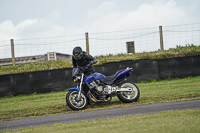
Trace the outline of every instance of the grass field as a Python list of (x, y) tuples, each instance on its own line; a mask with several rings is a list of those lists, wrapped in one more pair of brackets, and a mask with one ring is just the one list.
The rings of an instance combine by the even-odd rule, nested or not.
[(84, 133), (97, 133), (123, 133), (134, 133), (134, 132), (138, 133), (142, 133), (146, 132), (151, 133), (199, 133), (200, 131), (200, 125), (199, 127), (200, 119), (200, 109), (196, 109), (198, 110), (194, 110), (174, 111), (173, 110), (166, 112), (164, 112), (153, 114), (142, 115), (128, 116), (113, 118), (109, 119), (109, 118), (89, 121), (85, 121), (74, 123), (62, 124), (64, 123), (58, 123), (52, 126), (45, 126), (28, 128), (8, 131), (2, 131), (5, 132), (18, 132), (22, 133), (29, 132), (37, 133), (58, 132), (68, 132), (75, 133), (79, 132)]
[[(94, 103), (87, 107), (84, 111), (98, 110), (102, 109), (115, 108), (133, 106), (145, 105), (150, 104), (165, 103), (178, 101), (191, 100), (200, 99), (200, 76), (195, 77), (189, 77), (182, 79), (169, 79), (160, 81), (144, 82), (135, 84), (140, 88), (141, 94), (140, 99), (136, 102), (128, 104), (123, 103), (115, 97), (111, 102), (107, 103)], [(20, 96), (1, 97), (0, 100), (1, 105), (0, 112), (0, 119), (1, 121), (17, 119), (27, 118), (39, 116), (46, 116), (58, 114), (70, 113), (74, 112), (66, 105), (65, 98), (67, 91), (61, 92), (55, 92), (43, 94), (20, 95)]]
[[(23, 129), (2, 132), (46, 132), (81, 132), (85, 133), (94, 132), (98, 133), (105, 132), (125, 132), (130, 133), (134, 132), (165, 133), (175, 133), (179, 132), (190, 133), (199, 133), (200, 129), (199, 125), (200, 121), (200, 109), (196, 110), (173, 111), (153, 114), (130, 116), (108, 119), (102, 119), (90, 121), (84, 121), (76, 123), (67, 124), (59, 123), (52, 126), (46, 126)], [(150, 104), (165, 103), (179, 101), (193, 100), (200, 99), (200, 76), (195, 77), (189, 77), (181, 79), (168, 79), (160, 81), (143, 82), (135, 84), (140, 88), (141, 94), (140, 98), (137, 102), (126, 104), (119, 101), (116, 97), (110, 103), (93, 103), (84, 110), (79, 112), (113, 108), (145, 105)], [(26, 118), (41, 116), (45, 116), (69, 113), (75, 113), (66, 105), (65, 98), (67, 91), (62, 92), (55, 92), (43, 94), (20, 95), (18, 96), (0, 97), (0, 121), (12, 120)], [(130, 54), (131, 55), (124, 54), (101, 56), (96, 57), (98, 60), (98, 65), (109, 62), (125, 60), (134, 60), (147, 58), (152, 59), (157, 59), (189, 56), (200, 55), (200, 46), (186, 45), (185, 47), (179, 46), (176, 48), (163, 51), (158, 50), (154, 52)], [(65, 68), (72, 66), (71, 61), (57, 60), (59, 61), (51, 61), (23, 64), (15, 66), (0, 66), (0, 75), (37, 71)]]

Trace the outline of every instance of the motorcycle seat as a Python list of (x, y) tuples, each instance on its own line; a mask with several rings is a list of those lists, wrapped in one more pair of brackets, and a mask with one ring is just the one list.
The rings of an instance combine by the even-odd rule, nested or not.
[(126, 69), (122, 69), (122, 70), (117, 71), (114, 75), (108, 76), (104, 78), (100, 79), (100, 80), (106, 84), (110, 85), (114, 83), (113, 82), (116, 80), (116, 76), (120, 73), (124, 71)]

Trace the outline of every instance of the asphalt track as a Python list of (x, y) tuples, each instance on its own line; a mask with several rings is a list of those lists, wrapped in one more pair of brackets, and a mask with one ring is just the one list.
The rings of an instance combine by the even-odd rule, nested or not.
[(200, 109), (200, 100), (194, 100), (192, 101), (186, 101), (169, 103), (157, 104), (149, 105), (137, 106), (121, 108), (110, 109), (93, 111), (68, 114), (57, 115), (51, 116), (40, 117), (24, 119), (17, 120), (5, 121), (0, 122), (0, 130), (11, 130), (15, 129), (32, 127), (46, 125), (52, 125), (58, 123), (69, 123), (78, 122), (84, 120), (92, 120), (102, 118), (100, 119), (117, 117), (141, 114), (149, 114), (167, 111), (176, 110), (181, 110), (196, 109)]

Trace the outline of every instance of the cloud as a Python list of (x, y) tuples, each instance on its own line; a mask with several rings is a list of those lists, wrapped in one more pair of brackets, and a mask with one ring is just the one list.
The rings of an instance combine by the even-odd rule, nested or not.
[[(92, 10), (88, 13), (88, 17), (93, 17), (95, 13), (99, 16), (95, 19), (89, 27), (90, 31), (95, 32), (99, 31), (98, 32), (118, 30), (128, 30), (142, 28), (149, 28), (161, 25), (172, 25), (179, 24), (192, 23), (196, 20), (195, 17), (189, 14), (184, 10), (178, 6), (175, 0), (157, 0), (150, 4), (141, 4), (137, 9), (133, 10), (119, 10), (112, 5), (110, 4), (103, 4), (99, 6), (96, 10)], [(103, 11), (104, 7), (105, 9), (109, 9), (108, 5), (109, 6), (114, 10), (108, 10), (104, 11)], [(104, 12), (98, 13), (101, 11), (102, 11)]]
[(13, 23), (12, 22), (12, 21), (7, 20), (1, 23), (0, 24), (0, 40), (7, 40), (12, 38), (13, 37), (18, 38), (17, 33), (15, 29), (15, 27)]
[(93, 20), (103, 17), (104, 15), (109, 13), (112, 12), (112, 9), (113, 11), (116, 5), (114, 2), (108, 1), (109, 2), (105, 2), (100, 5), (95, 9), (89, 9), (87, 13), (87, 19), (89, 20)]
[[(142, 4), (138, 6), (138, 8), (130, 10), (122, 9), (117, 8), (117, 4), (115, 1), (111, 1), (105, 2), (100, 5), (96, 8), (88, 10), (84, 21), (85, 25), (82, 25), (81, 21), (79, 25), (68, 24), (67, 19), (65, 20), (67, 24), (66, 23), (65, 27), (58, 24), (59, 20), (63, 17), (61, 15), (61, 10), (56, 9), (45, 17), (37, 19), (26, 19), (15, 25), (13, 23), (10, 19), (0, 23), (0, 40), (5, 40), (13, 38), (16, 39), (25, 38), (29, 38), (55, 36), (60, 36), (72, 34), (84, 34), (84, 32), (102, 32), (122, 30), (129, 30), (141, 28), (146, 28), (157, 27), (161, 25), (165, 26), (179, 24), (192, 23), (199, 20), (184, 9), (179, 7), (175, 0), (156, 0), (150, 4)], [(194, 0), (189, 7), (196, 7), (196, 3), (199, 4), (199, 2)], [(196, 10), (199, 8), (194, 8), (192, 9)]]
[(57, 25), (54, 23), (45, 19), (38, 19), (37, 22), (33, 23), (31, 26), (27, 27), (22, 30), (21, 29), (20, 35), (21, 37), (26, 38), (41, 37), (45, 37), (54, 36), (63, 35), (65, 32), (65, 28), (64, 28), (61, 26)]
[(43, 19), (28, 19), (24, 20), (15, 26), (12, 21), (8, 20), (4, 21), (1, 23), (0, 24), (0, 40), (8, 40), (12, 38), (15, 39), (29, 38), (40, 37), (44, 37), (61, 35), (65, 34), (66, 31), (64, 27), (57, 25), (50, 21)]
[(35, 23), (38, 21), (35, 19), (26, 19), (15, 26), (12, 21), (8, 20), (4, 21), (1, 23), (0, 24), (0, 40), (8, 40), (13, 38), (15, 39), (19, 39), (21, 38), (20, 35), (24, 30), (30, 27)]
[(21, 22), (17, 25), (16, 24), (16, 28), (15, 26), (16, 30), (22, 30), (28, 27), (30, 27), (34, 24), (37, 23), (38, 20), (36, 19), (27, 19)]

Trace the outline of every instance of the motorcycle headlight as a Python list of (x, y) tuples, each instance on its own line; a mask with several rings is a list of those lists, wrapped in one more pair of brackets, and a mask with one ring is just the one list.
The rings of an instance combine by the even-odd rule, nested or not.
[(80, 76), (76, 77), (73, 79), (74, 83), (78, 83), (80, 81), (80, 77), (78, 77)]

